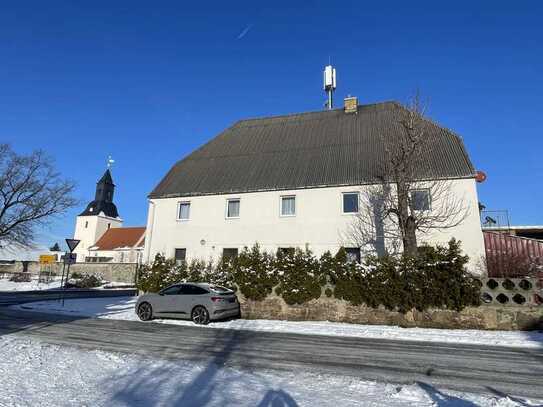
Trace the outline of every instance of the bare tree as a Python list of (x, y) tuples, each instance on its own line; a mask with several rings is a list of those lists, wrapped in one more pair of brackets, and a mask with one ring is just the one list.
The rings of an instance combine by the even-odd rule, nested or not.
[(431, 139), (427, 133), (430, 123), (425, 117), (425, 107), (417, 91), (406, 106), (398, 106), (394, 114), (395, 128), (398, 132), (392, 137), (380, 137), (384, 147), (384, 158), (376, 176), (376, 184), (363, 189), (360, 195), (360, 205), (358, 214), (348, 228), (345, 239), (356, 243), (361, 247), (368, 247), (380, 254), (403, 252), (410, 255), (415, 255), (417, 251), (417, 233), (425, 234), (435, 229), (444, 229), (456, 227), (466, 219), (467, 209), (464, 198), (453, 191), (453, 183), (446, 179), (433, 179), (427, 171), (427, 156)]
[(76, 205), (77, 201), (71, 196), (74, 190), (74, 183), (61, 177), (54, 168), (52, 159), (42, 151), (36, 151), (27, 156), (16, 154), (8, 144), (0, 144), (0, 246), (7, 246), (32, 247), (35, 239), (36, 229), (46, 225), (57, 215)]

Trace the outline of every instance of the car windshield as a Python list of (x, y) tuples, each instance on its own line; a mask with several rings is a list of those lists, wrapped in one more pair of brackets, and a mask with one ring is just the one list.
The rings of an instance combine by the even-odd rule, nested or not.
[(226, 288), (221, 286), (210, 286), (209, 289), (219, 294), (228, 294), (232, 293), (232, 290)]

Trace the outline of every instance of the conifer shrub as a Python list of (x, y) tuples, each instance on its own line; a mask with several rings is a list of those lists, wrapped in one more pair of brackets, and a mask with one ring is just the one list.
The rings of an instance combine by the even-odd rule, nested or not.
[(294, 252), (278, 250), (276, 257), (275, 262), (279, 283), (275, 290), (277, 294), (283, 298), (288, 305), (305, 303), (313, 299), (318, 299), (321, 295), (321, 288), (326, 282), (321, 273), (318, 261), (310, 250), (306, 248), (305, 252), (297, 248)]
[(449, 242), (448, 247), (436, 246), (423, 246), (419, 248), (419, 254), (415, 257), (404, 256), (398, 257), (387, 256), (380, 258), (368, 256), (361, 265), (343, 263), (340, 274), (336, 281), (336, 286), (334, 292), (336, 298), (343, 299), (354, 305), (365, 304), (370, 307), (376, 307), (382, 305), (391, 310), (396, 310), (404, 313), (411, 309), (424, 310), (430, 308), (440, 308), (451, 309), (460, 311), (467, 306), (475, 306), (480, 305), (480, 282), (466, 271), (465, 266), (469, 258), (462, 255), (459, 242), (453, 239)]
[(31, 274), (28, 272), (17, 272), (19, 273), (15, 273), (10, 277), (9, 281), (14, 282), (30, 282), (31, 280)]
[(174, 259), (166, 259), (164, 255), (160, 253), (157, 253), (152, 264), (148, 265), (142, 265), (138, 273), (137, 288), (144, 292), (157, 292), (176, 282), (179, 274), (179, 271)]
[(81, 273), (76, 273), (75, 272), (76, 276), (72, 275), (70, 279), (69, 286), (76, 288), (93, 288), (101, 286), (104, 282), (101, 276), (97, 276), (93, 274)]
[(272, 293), (274, 287), (278, 282), (276, 270), (274, 266), (275, 260), (274, 256), (264, 251), (261, 251), (259, 245), (255, 244), (250, 250), (246, 246), (237, 257), (230, 260), (226, 266), (230, 265), (232, 278), (241, 293), (248, 299), (259, 301), (262, 300)]
[(416, 257), (400, 256), (366, 257), (361, 264), (348, 261), (346, 252), (342, 247), (334, 256), (327, 251), (318, 260), (310, 250), (278, 251), (276, 255), (266, 253), (256, 244), (250, 249), (244, 248), (235, 259), (222, 259), (216, 264), (196, 260), (178, 265), (158, 253), (152, 265), (141, 267), (137, 287), (144, 291), (156, 292), (174, 283), (187, 281), (212, 283), (239, 290), (248, 300), (262, 301), (274, 291), (288, 304), (302, 304), (320, 297), (325, 286), (324, 295), (347, 301), (353, 305), (364, 305), (374, 308), (381, 306), (404, 313), (412, 309), (422, 310), (433, 308), (460, 310), (467, 306), (476, 306), (480, 304), (480, 281), (466, 272), (467, 256), (462, 255), (459, 242), (453, 239), (446, 247), (421, 246)]
[(232, 290), (237, 291), (238, 288), (235, 282), (233, 272), (233, 265), (231, 259), (221, 259), (216, 266), (211, 261), (207, 263), (206, 270), (204, 278), (206, 282), (228, 288)]

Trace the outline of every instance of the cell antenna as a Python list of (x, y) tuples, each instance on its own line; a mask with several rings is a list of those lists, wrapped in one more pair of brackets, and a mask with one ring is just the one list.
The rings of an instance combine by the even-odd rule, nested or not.
[(327, 65), (324, 70), (324, 77), (323, 90), (327, 93), (327, 97), (326, 108), (330, 111), (333, 107), (333, 94), (336, 88), (336, 69), (331, 66), (333, 65)]

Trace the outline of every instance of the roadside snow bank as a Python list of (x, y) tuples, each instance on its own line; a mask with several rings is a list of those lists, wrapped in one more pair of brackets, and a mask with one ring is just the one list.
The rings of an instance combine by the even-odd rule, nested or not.
[(32, 278), (30, 282), (13, 282), (6, 278), (2, 278), (0, 281), (0, 292), (7, 291), (36, 291), (52, 289), (60, 287), (60, 278), (56, 278), (48, 283), (40, 283), (37, 278)]
[[(0, 292), (36, 291), (56, 289), (60, 288), (61, 278), (57, 277), (48, 283), (40, 283), (38, 278), (33, 276), (31, 282), (14, 282), (7, 279), (0, 279)], [(112, 289), (133, 288), (134, 286), (130, 284), (119, 282), (104, 282), (103, 286), (96, 287), (93, 289)]]
[[(207, 329), (220, 328), (273, 332), (368, 338), (458, 343), (529, 348), (543, 347), (543, 332), (492, 331), (435, 329), (419, 328), (402, 328), (394, 326), (363, 325), (322, 321), (307, 321), (247, 320), (241, 319), (221, 322), (215, 322), (201, 328)], [(57, 301), (45, 301), (13, 306), (11, 308), (30, 311), (53, 313), (122, 320), (139, 321), (134, 311), (136, 297), (114, 297), (110, 298), (82, 299), (66, 299), (64, 307)], [(157, 319), (152, 322), (180, 325), (197, 326), (190, 321), (166, 319)]]
[(456, 392), (442, 391), (428, 384), (396, 385), (366, 381), (344, 376), (320, 374), (304, 371), (281, 372), (261, 370), (250, 371), (217, 365), (213, 363), (197, 363), (180, 360), (171, 361), (145, 358), (135, 355), (83, 350), (73, 347), (50, 345), (40, 341), (16, 335), (7, 335), (0, 338), (0, 374), (2, 378), (1, 405), (60, 406), (84, 405), (101, 406), (258, 406), (268, 407), (275, 406), (405, 406), (470, 405), (504, 407), (527, 405), (536, 405), (536, 401), (512, 399), (505, 397), (490, 396)]

